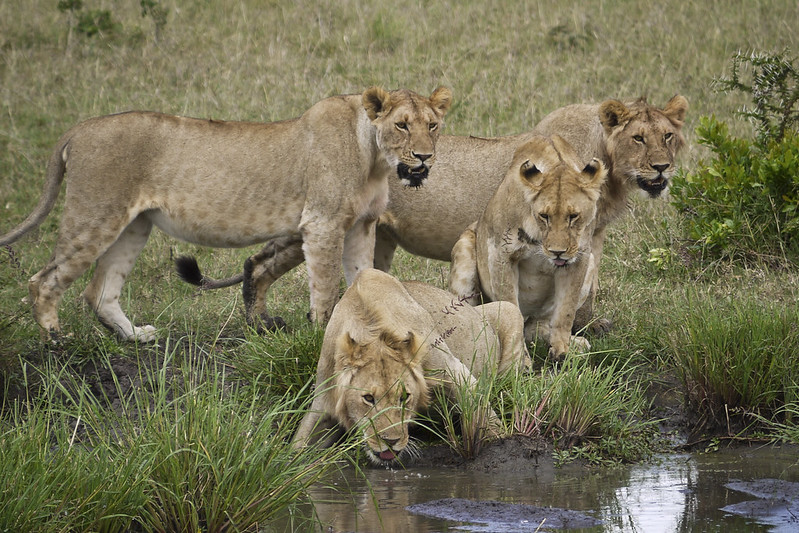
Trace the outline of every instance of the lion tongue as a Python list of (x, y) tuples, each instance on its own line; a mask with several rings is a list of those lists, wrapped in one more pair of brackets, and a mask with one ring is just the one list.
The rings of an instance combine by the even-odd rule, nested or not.
[(382, 460), (389, 461), (395, 459), (396, 455), (395, 454), (392, 450), (387, 450), (383, 451), (378, 454), (380, 459)]
[(563, 259), (556, 259), (553, 261), (555, 265), (559, 267), (564, 266), (567, 264), (567, 261)]

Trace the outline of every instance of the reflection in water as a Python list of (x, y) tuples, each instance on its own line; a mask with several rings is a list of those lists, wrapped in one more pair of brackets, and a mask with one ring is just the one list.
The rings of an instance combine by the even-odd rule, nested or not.
[[(415, 531), (422, 532), (470, 530), (468, 525), (442, 521), (412, 514), (405, 509), (408, 505), (446, 498), (460, 498), (518, 503), (546, 507), (550, 506), (582, 511), (603, 521), (604, 525), (580, 531), (608, 532), (770, 531), (769, 527), (723, 511), (722, 507), (751, 499), (749, 495), (723, 487), (731, 481), (770, 478), (799, 482), (799, 467), (796, 448), (722, 450), (710, 455), (665, 455), (658, 463), (614, 468), (587, 468), (571, 465), (556, 470), (543, 464), (531, 475), (504, 471), (499, 474), (469, 472), (447, 468), (422, 468), (402, 471), (366, 470), (366, 480), (348, 471), (329, 482), (336, 488), (315, 487), (311, 494), (316, 512), (323, 525), (320, 531), (399, 532)], [(530, 531), (535, 531), (537, 524), (530, 524)]]

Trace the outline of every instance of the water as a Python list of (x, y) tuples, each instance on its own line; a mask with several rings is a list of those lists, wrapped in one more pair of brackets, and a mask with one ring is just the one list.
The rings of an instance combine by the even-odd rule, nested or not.
[[(799, 505), (794, 501), (793, 506), (776, 517), (755, 519), (733, 514), (721, 509), (727, 506), (757, 499), (752, 495), (725, 487), (730, 482), (769, 479), (799, 482), (799, 454), (796, 448), (766, 448), (725, 449), (713, 454), (668, 455), (648, 464), (611, 468), (587, 468), (573, 464), (557, 469), (543, 463), (530, 475), (504, 471), (500, 473), (472, 472), (447, 468), (422, 468), (392, 471), (379, 469), (366, 470), (366, 480), (348, 471), (330, 481), (336, 489), (317, 487), (312, 492), (316, 512), (323, 525), (321, 530), (329, 533), (350, 532), (508, 531), (508, 525), (501, 526), (448, 521), (411, 513), (406, 508), (411, 505), (447, 498), (461, 498), (476, 501), (494, 501), (575, 510), (602, 521), (601, 525), (572, 531), (619, 532), (772, 531), (776, 532), (799, 531)], [(519, 524), (514, 531), (535, 531), (539, 524)]]

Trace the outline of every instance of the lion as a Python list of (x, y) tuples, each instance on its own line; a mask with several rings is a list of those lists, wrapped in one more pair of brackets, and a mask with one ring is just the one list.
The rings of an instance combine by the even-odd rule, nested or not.
[[(409, 454), (409, 427), (416, 415), (428, 405), (431, 388), (440, 385), (453, 397), (458, 386), (474, 386), (477, 377), (486, 372), (501, 374), (511, 371), (523, 371), (529, 368), (530, 358), (524, 341), (523, 320), (518, 308), (506, 302), (495, 302), (474, 308), (457, 300), (447, 291), (419, 282), (401, 282), (392, 276), (376, 269), (368, 269), (361, 272), (339, 301), (326, 328), (317, 369), (315, 396), (293, 439), (295, 449), (311, 445), (331, 446), (344, 430), (361, 431), (365, 442), (366, 454), (374, 464), (390, 465), (399, 462)], [(499, 421), (493, 411), (489, 416), (488, 433), (499, 434)]]
[[(608, 178), (601, 192), (592, 248), (598, 270), (607, 226), (626, 211), (629, 196), (639, 190), (651, 198), (662, 196), (675, 172), (674, 159), (685, 142), (681, 133), (689, 103), (682, 95), (676, 95), (661, 109), (647, 103), (645, 99), (625, 103), (609, 99), (599, 104), (576, 104), (557, 109), (540, 121), (533, 131), (510, 136), (493, 138), (442, 135), (438, 141), (436, 164), (423, 191), (407, 187), (396, 181), (389, 183), (389, 205), (378, 219), (373, 266), (389, 272), (396, 248), (400, 246), (412, 254), (443, 261), (450, 261), (452, 247), (466, 228), (478, 219), (505, 175), (516, 149), (537, 134), (547, 136), (558, 134), (574, 147), (584, 164), (597, 157), (608, 170)], [(207, 289), (228, 286), (245, 280), (245, 284), (257, 284), (264, 293), (272, 283), (304, 260), (301, 249), (287, 245), (289, 237), (269, 244), (246, 264), (245, 273), (221, 281), (203, 276), (193, 259), (187, 259), (178, 268), (185, 280)], [(580, 311), (574, 328), (581, 329), (590, 323), (598, 279), (594, 279), (590, 296)], [(607, 320), (598, 320), (592, 326), (598, 333), (611, 326)], [(258, 308), (265, 322), (273, 323), (265, 308)], [(245, 305), (249, 298), (245, 289)]]
[(560, 136), (535, 136), (517, 149), (506, 175), (478, 220), (467, 228), (453, 247), (449, 282), (450, 290), (460, 298), (474, 304), (480, 301), (508, 301), (518, 306), (525, 319), (525, 338), (540, 338), (549, 343), (549, 356), (556, 361), (568, 352), (570, 341), (583, 351), (591, 348), (584, 338), (571, 335), (576, 310), (586, 299), (590, 291), (595, 263), (591, 248), (599, 197), (608, 174), (602, 162), (595, 158), (584, 167), (573, 148)]
[(96, 260), (95, 272), (83, 294), (101, 322), (124, 340), (153, 341), (156, 337), (154, 326), (134, 326), (119, 306), (121, 288), (154, 225), (171, 236), (200, 245), (219, 247), (243, 247), (284, 236), (299, 237), (309, 274), (311, 320), (326, 323), (339, 296), (340, 262), (349, 283), (360, 270), (373, 266), (374, 224), (388, 202), (388, 181), (397, 180), (412, 188), (422, 186), (434, 161), (442, 120), (452, 101), (452, 91), (440, 86), (428, 99), (408, 90), (387, 91), (373, 86), (361, 94), (329, 97), (315, 104), (298, 118), (274, 123), (252, 123), (194, 119), (149, 112), (130, 112), (94, 118), (76, 125), (61, 137), (50, 159), (44, 193), (35, 209), (22, 224), (0, 238), (0, 247), (14, 242), (38, 225), (52, 209), (68, 170), (67, 191), (57, 242), (49, 263), (30, 279), (29, 288), (34, 315), (45, 336), (58, 337), (58, 304), (65, 290)]

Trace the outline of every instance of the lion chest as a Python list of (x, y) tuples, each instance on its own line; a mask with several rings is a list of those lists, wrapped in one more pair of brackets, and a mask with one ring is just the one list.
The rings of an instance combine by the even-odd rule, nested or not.
[(550, 262), (542, 258), (542, 256), (531, 253), (520, 258), (517, 263), (518, 275), (518, 289), (519, 307), (525, 317), (547, 318), (551, 316), (556, 306), (556, 282), (555, 269)]
[(368, 179), (362, 188), (356, 192), (351, 201), (351, 208), (355, 220), (376, 220), (385, 210), (387, 206), (389, 198), (389, 191), (388, 182), (386, 177), (380, 177)]

